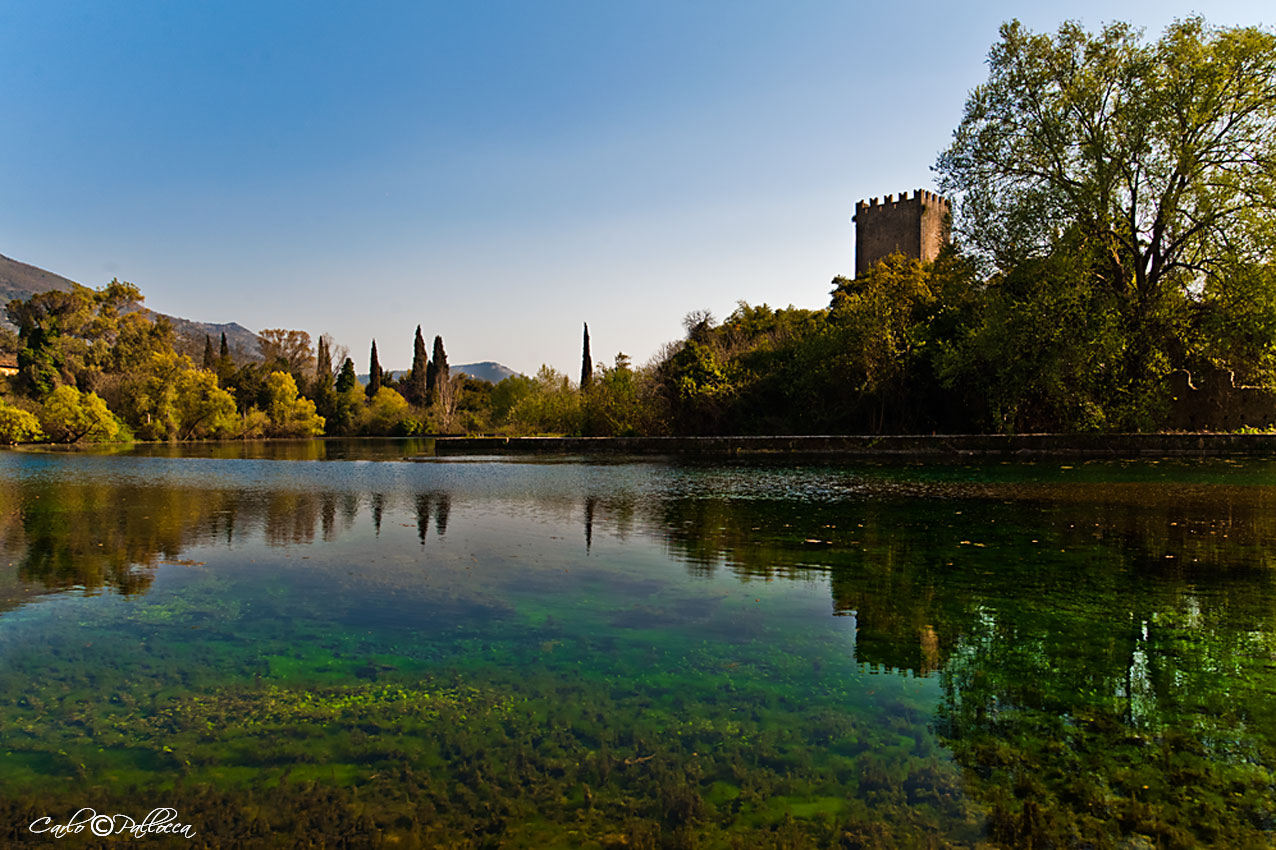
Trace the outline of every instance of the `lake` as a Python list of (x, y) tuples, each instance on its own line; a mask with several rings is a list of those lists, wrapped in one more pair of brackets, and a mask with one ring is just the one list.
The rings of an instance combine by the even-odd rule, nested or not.
[(1273, 847), (1276, 833), (1276, 463), (1264, 459), (942, 464), (641, 461), (491, 457), (403, 460), (423, 452), (420, 442), (312, 443), (146, 447), (112, 453), (0, 452), (0, 842), (18, 846), (119, 846), (89, 829), (54, 838), (84, 808), (137, 821), (166, 806), (195, 836), (149, 834), (137, 846), (630, 848)]

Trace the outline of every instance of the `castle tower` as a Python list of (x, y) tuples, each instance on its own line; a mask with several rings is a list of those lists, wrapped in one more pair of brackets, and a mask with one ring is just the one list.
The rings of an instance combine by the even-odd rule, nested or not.
[(879, 198), (858, 202), (853, 220), (856, 225), (856, 277), (861, 276), (878, 262), (897, 251), (910, 257), (932, 262), (950, 239), (951, 203), (933, 192), (917, 189), (909, 199), (907, 192), (901, 193), (896, 201), (890, 194), (879, 204)]

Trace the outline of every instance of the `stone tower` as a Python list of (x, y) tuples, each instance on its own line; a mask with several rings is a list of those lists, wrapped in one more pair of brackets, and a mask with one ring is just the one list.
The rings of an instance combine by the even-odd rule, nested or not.
[(935, 193), (918, 189), (909, 198), (907, 192), (901, 193), (897, 200), (888, 194), (880, 205), (878, 198), (858, 202), (853, 220), (856, 225), (856, 277), (861, 276), (874, 265), (894, 252), (931, 262), (950, 240), (951, 203)]

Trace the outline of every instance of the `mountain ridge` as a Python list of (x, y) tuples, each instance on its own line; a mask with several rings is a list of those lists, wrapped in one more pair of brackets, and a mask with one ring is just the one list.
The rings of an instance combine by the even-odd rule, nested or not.
[[(201, 322), (158, 312), (138, 302), (136, 309), (144, 311), (149, 317), (164, 317), (172, 324), (178, 340), (178, 350), (189, 355), (198, 356), (202, 354), (205, 334), (212, 337), (215, 343), (219, 343), (222, 332), (226, 333), (228, 344), (237, 359), (259, 360), (258, 335), (236, 322), (216, 323)], [(0, 254), (0, 307), (11, 300), (28, 298), (35, 294), (57, 290), (69, 290), (73, 287), (83, 285), (57, 274)], [(0, 309), (0, 326), (12, 330), (17, 329)]]
[[(488, 381), (495, 384), (506, 378), (521, 374), (497, 361), (482, 361), (474, 363), (449, 365), (450, 372), (462, 373), (472, 378)], [(410, 370), (384, 370), (384, 374), (395, 380), (400, 379), (408, 373)], [(364, 385), (368, 384), (369, 374), (363, 373), (355, 376), (359, 383)]]

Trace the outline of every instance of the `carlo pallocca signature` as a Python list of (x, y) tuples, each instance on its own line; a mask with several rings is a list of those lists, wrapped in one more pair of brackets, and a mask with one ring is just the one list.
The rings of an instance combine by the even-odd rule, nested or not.
[(58, 838), (82, 833), (86, 827), (96, 836), (130, 834), (135, 838), (155, 834), (179, 835), (190, 838), (196, 835), (192, 825), (177, 823), (177, 812), (174, 808), (162, 807), (155, 808), (140, 821), (123, 814), (98, 814), (94, 809), (85, 807), (74, 813), (66, 823), (54, 824), (52, 818), (47, 816), (38, 819), (30, 824), (29, 831), (33, 833), (46, 833)]

